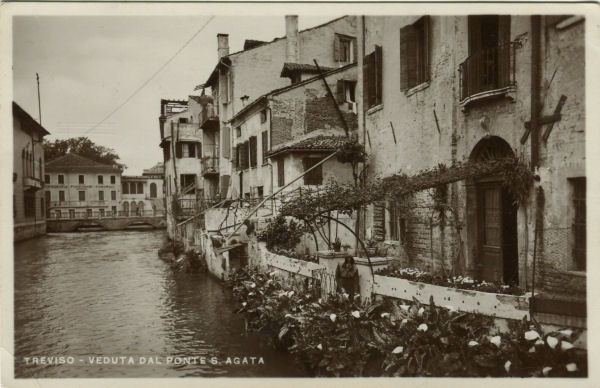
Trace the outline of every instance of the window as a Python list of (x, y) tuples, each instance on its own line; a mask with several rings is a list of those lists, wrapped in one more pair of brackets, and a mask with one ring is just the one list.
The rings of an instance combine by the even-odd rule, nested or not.
[(85, 201), (85, 196), (86, 192), (84, 191), (79, 191), (78, 194), (79, 201)]
[(60, 192), (59, 190), (59, 200), (60, 202), (64, 202), (65, 200), (65, 192), (61, 190)]
[(573, 218), (573, 253), (576, 269), (584, 271), (586, 270), (586, 178), (570, 179), (573, 191), (574, 220)]
[(92, 209), (87, 209), (86, 215), (88, 216), (86, 217), (92, 217), (93, 214)]
[(47, 205), (48, 203), (48, 206), (51, 202), (51, 192), (49, 191), (45, 191), (45, 201)]
[(55, 213), (55, 217), (57, 218), (61, 218), (61, 212), (60, 210), (56, 210)]
[(249, 147), (250, 157), (249, 166), (252, 167), (256, 167), (257, 165), (257, 137), (252, 135), (249, 139)]
[(188, 123), (188, 119), (185, 117), (181, 117), (178, 119), (178, 123)]
[(278, 159), (277, 162), (277, 168), (278, 186), (281, 187), (285, 185), (285, 181), (284, 160), (282, 159)]
[(262, 163), (265, 164), (267, 163), (268, 145), (268, 131), (263, 131), (261, 135), (262, 155)]
[(116, 184), (116, 176), (112, 175), (110, 178), (110, 183), (112, 184)]
[(236, 129), (236, 137), (241, 137), (241, 126), (237, 126)]
[(132, 194), (137, 194), (137, 192), (136, 187), (137, 187), (135, 182), (129, 182), (129, 193)]
[(356, 81), (341, 80), (337, 80), (337, 87), (336, 91), (338, 104), (347, 103), (345, 102), (352, 103), (356, 102), (355, 93)]
[[(304, 175), (304, 185), (320, 185), (323, 183), (322, 164), (317, 167), (311, 171)], [(307, 171), (322, 160), (319, 158), (304, 158), (303, 163), (304, 171)]]
[(79, 183), (80, 184), (84, 184), (85, 182), (84, 175), (79, 175), (78, 179)]
[(366, 91), (365, 100), (365, 108), (367, 109), (382, 104), (382, 88), (383, 83), (382, 79), (383, 75), (382, 58), (382, 46), (375, 46), (375, 50), (364, 58), (364, 90)]
[(389, 211), (389, 216), (388, 220), (387, 225), (389, 232), (389, 240), (399, 241), (404, 243), (406, 238), (406, 219), (401, 217), (401, 214), (396, 203), (394, 202), (390, 202), (388, 207)]
[(112, 201), (116, 200), (116, 191), (111, 191), (111, 200), (114, 200)]
[(64, 175), (58, 175), (58, 184), (64, 184)]
[(73, 209), (69, 209), (69, 218), (75, 218), (75, 210)]
[(144, 193), (143, 184), (142, 182), (138, 182), (137, 185), (137, 194), (142, 194)]
[(267, 113), (266, 109), (263, 109), (260, 113), (260, 120), (261, 124), (265, 123), (267, 120)]
[(46, 174), (44, 177), (44, 182), (47, 184), (51, 183), (50, 182), (50, 175)]
[(196, 179), (196, 175), (194, 174), (181, 174), (180, 177), (180, 182), (181, 188), (182, 190), (192, 185), (195, 185)]
[(35, 192), (31, 191), (25, 191), (24, 194), (24, 211), (25, 217), (34, 217), (36, 213), (35, 194)]
[(129, 194), (129, 183), (125, 182), (123, 182), (122, 185), (122, 193), (125, 194)]
[(104, 176), (100, 175), (98, 177), (98, 184), (103, 184), (103, 177)]
[(118, 215), (117, 214), (117, 207), (115, 206), (111, 206), (111, 214), (114, 216)]
[(407, 90), (416, 86), (429, 80), (429, 16), (424, 16), (411, 25), (406, 26), (400, 29), (400, 86), (401, 90)]
[(104, 201), (104, 191), (100, 190), (98, 193), (99, 202), (100, 201)]
[(104, 217), (105, 215), (105, 209), (99, 209), (100, 215), (100, 217)]
[(192, 142), (184, 142), (186, 143), (182, 143), (182, 157), (187, 158), (195, 158), (196, 156), (196, 143)]
[(335, 34), (334, 45), (334, 60), (337, 62), (343, 62), (347, 63), (354, 62), (356, 57), (356, 38), (339, 34)]
[(263, 186), (258, 186), (257, 189), (257, 197), (261, 199), (264, 197), (264, 190)]

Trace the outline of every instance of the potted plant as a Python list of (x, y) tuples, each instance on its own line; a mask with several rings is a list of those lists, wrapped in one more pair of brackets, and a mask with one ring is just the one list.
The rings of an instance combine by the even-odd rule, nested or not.
[(348, 251), (350, 247), (350, 245), (348, 244), (343, 244), (342, 247), (346, 253), (347, 251), (348, 253)]
[(341, 241), (338, 236), (336, 238), (333, 244), (332, 244), (334, 252), (340, 252), (341, 246)]

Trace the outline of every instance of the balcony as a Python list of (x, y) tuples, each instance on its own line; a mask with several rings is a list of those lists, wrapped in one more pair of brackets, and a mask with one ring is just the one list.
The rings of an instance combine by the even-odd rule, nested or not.
[(89, 201), (51, 201), (48, 208), (63, 208), (68, 207), (72, 208), (83, 207), (104, 207), (108, 206), (108, 201), (91, 200)]
[(202, 158), (202, 172), (203, 176), (219, 175), (219, 158), (215, 156), (206, 156)]
[(514, 100), (514, 94), (516, 90), (515, 61), (515, 52), (517, 47), (521, 47), (519, 42), (511, 42), (491, 48), (482, 50), (469, 56), (464, 62), (459, 65), (460, 85), (460, 100), (459, 105), (464, 109), (473, 102), (495, 97), (507, 97)]
[(202, 117), (200, 127), (204, 130), (219, 130), (219, 119), (218, 115), (215, 111), (213, 104), (207, 104), (202, 112)]
[(23, 182), (24, 190), (32, 190), (36, 191), (43, 188), (44, 186), (42, 179), (42, 171), (40, 163), (24, 157), (23, 160)]

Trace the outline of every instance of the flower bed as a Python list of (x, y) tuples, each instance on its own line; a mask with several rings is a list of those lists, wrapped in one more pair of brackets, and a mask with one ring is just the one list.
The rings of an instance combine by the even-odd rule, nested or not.
[(438, 274), (434, 274), (414, 268), (405, 268), (389, 267), (375, 272), (376, 274), (384, 276), (393, 277), (445, 287), (450, 287), (465, 290), (470, 290), (500, 294), (517, 295), (523, 295), (522, 289), (515, 285), (500, 285), (490, 282), (475, 280), (466, 276), (454, 276), (450, 278)]
[(265, 274), (253, 268), (243, 268), (233, 273), (230, 282), (234, 293), (240, 301), (238, 312), (245, 315), (249, 329), (269, 333), (275, 346), (290, 351), (310, 375), (319, 376), (553, 376), (580, 377), (587, 376), (587, 353), (573, 347), (571, 342), (577, 333), (569, 329), (544, 334), (539, 327), (526, 320), (512, 322), (509, 333), (499, 334), (493, 330), (493, 318), (475, 314), (461, 313), (436, 306), (431, 299), (428, 307), (420, 303), (403, 304), (387, 299), (373, 303), (350, 299), (347, 294), (338, 294), (324, 300), (310, 283), (304, 289), (291, 289), (273, 273)]

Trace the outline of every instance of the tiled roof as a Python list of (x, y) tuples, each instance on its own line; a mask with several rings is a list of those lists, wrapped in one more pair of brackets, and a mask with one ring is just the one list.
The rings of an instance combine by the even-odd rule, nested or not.
[(143, 171), (143, 175), (163, 175), (164, 173), (164, 167), (163, 163), (159, 162), (154, 166), (148, 169), (144, 169)]
[(347, 139), (345, 136), (322, 136), (322, 135), (297, 141), (272, 150), (269, 154), (270, 157), (284, 152), (295, 151), (332, 151), (342, 146)]
[(116, 166), (100, 163), (95, 161), (73, 153), (69, 153), (46, 163), (45, 170), (49, 172), (110, 172), (119, 173), (122, 171)]
[(297, 72), (308, 73), (313, 73), (318, 74), (318, 73), (332, 70), (335, 68), (327, 67), (320, 67), (320, 71), (315, 65), (308, 64), (290, 63), (284, 63), (280, 76), (283, 77), (288, 77), (292, 75)]
[(250, 39), (246, 39), (244, 43), (243, 51), (265, 44), (270, 42), (257, 40)]

